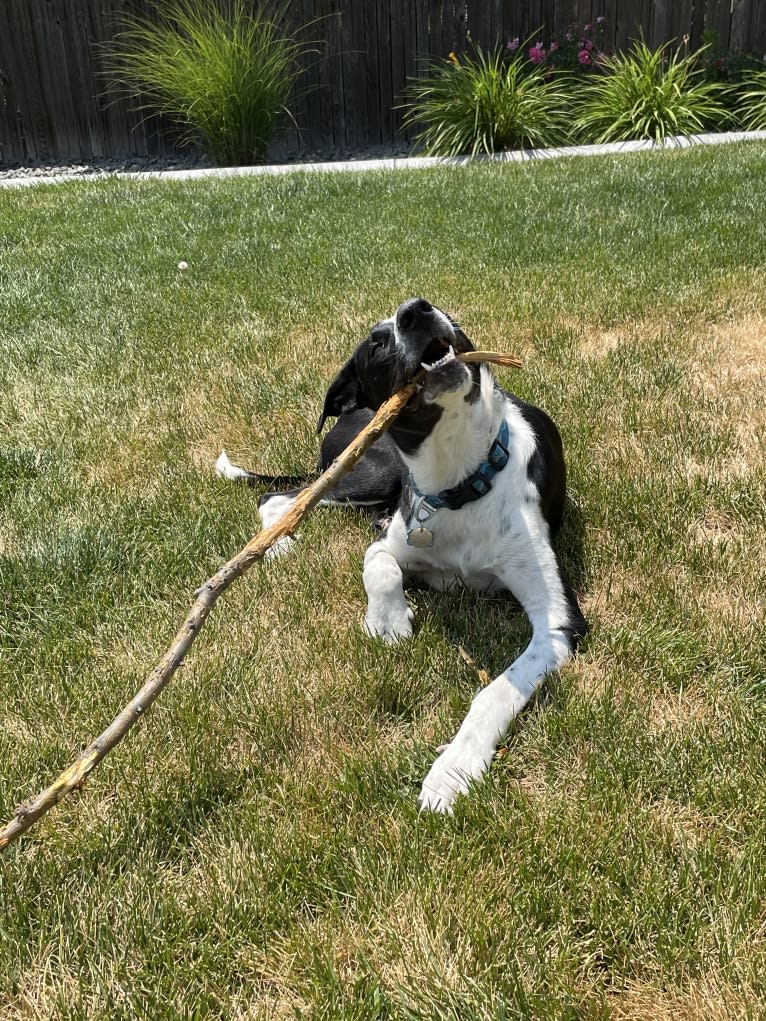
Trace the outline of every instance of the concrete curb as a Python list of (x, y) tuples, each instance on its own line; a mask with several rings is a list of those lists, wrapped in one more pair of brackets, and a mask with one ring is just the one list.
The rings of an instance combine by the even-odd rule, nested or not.
[(628, 153), (660, 149), (687, 148), (700, 145), (717, 145), (747, 141), (766, 141), (766, 131), (740, 131), (669, 137), (659, 143), (645, 140), (595, 145), (586, 145), (543, 149), (511, 151), (473, 157), (405, 157), (364, 160), (311, 163), (278, 164), (250, 167), (242, 167), (130, 172), (122, 171), (100, 174), (36, 176), (20, 176), (0, 180), (0, 188), (17, 188), (84, 180), (97, 181), (112, 177), (134, 180), (155, 179), (181, 181), (215, 178), (270, 176), (304, 172), (362, 172), (378, 170), (394, 170), (452, 166), (460, 167), (477, 163), (514, 163), (574, 156), (587, 156)]

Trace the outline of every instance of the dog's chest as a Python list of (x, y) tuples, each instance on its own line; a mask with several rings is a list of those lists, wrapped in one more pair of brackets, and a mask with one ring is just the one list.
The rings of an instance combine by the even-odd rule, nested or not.
[(470, 576), (493, 571), (502, 555), (503, 541), (498, 542), (500, 524), (508, 519), (500, 513), (500, 499), (493, 499), (494, 494), (460, 510), (439, 509), (426, 516), (417, 514), (417, 504), (413, 512), (401, 518), (400, 534), (406, 548), (405, 558), (411, 571), (435, 570), (448, 572), (467, 581)]

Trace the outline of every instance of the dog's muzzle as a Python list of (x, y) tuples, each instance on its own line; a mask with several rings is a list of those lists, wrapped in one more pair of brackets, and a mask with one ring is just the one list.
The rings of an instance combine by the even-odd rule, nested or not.
[(397, 344), (404, 360), (407, 373), (411, 377), (422, 367), (430, 372), (439, 371), (447, 367), (453, 361), (458, 341), (453, 325), (449, 318), (423, 298), (412, 298), (400, 305), (395, 316), (395, 325)]

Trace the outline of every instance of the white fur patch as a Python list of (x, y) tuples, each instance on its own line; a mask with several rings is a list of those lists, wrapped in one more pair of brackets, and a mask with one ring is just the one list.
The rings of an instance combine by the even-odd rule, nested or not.
[(228, 481), (239, 481), (248, 479), (248, 472), (233, 464), (230, 460), (225, 450), (222, 450), (216, 462), (215, 468), (218, 475)]
[[(280, 495), (274, 495), (259, 506), (259, 514), (264, 529), (268, 528), (277, 523), (293, 506), (295, 502), (295, 497)], [(273, 560), (283, 555), (292, 549), (297, 540), (290, 536), (283, 536), (268, 550), (265, 556), (266, 560)]]

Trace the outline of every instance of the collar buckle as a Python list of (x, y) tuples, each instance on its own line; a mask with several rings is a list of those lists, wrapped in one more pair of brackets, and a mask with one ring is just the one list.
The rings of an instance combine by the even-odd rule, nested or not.
[(481, 497), (490, 492), (492, 488), (491, 479), (484, 475), (480, 469), (470, 481), (470, 487), (475, 493), (477, 498)]
[(438, 508), (431, 504), (428, 497), (420, 497), (415, 504), (413, 512), (414, 519), (420, 524), (422, 524), (430, 519)]
[(493, 443), (488, 454), (487, 460), (490, 466), (497, 472), (505, 468), (508, 463), (510, 456), (508, 448), (498, 436)]

